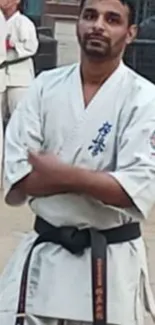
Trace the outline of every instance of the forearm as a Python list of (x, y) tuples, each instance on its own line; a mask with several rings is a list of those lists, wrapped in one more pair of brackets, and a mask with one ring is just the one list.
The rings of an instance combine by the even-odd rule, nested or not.
[(69, 193), (82, 194), (93, 197), (93, 198), (102, 202), (107, 205), (110, 205), (122, 208), (134, 206), (131, 199), (121, 186), (111, 175), (106, 172), (100, 172), (92, 171), (81, 168), (69, 166), (65, 166), (67, 167), (59, 173), (59, 177), (54, 178), (56, 173), (42, 177), (40, 173), (36, 171), (33, 171), (21, 181), (16, 185), (24, 195), (32, 196), (37, 197), (48, 196), (56, 194)]
[(32, 172), (20, 181), (19, 182), (15, 184), (16, 189), (17, 189), (25, 196), (30, 196), (39, 197), (48, 196), (60, 192), (60, 187), (56, 184), (51, 184), (51, 182), (49, 182), (49, 176), (48, 178), (44, 176), (44, 178), (39, 172), (35, 171), (32, 171)]
[(15, 49), (17, 53), (20, 57), (27, 57), (34, 56), (36, 54), (38, 47), (38, 42), (36, 38), (35, 40), (31, 40), (23, 41), (24, 42), (20, 41), (16, 42), (14, 46), (15, 46)]
[(111, 175), (106, 172), (101, 172), (91, 171), (83, 169), (77, 168), (73, 168), (70, 174), (70, 177), (68, 177), (68, 190), (69, 192), (78, 193), (82, 193), (86, 195), (90, 196), (102, 202), (107, 205), (110, 205), (122, 208), (132, 207), (134, 204), (130, 197), (128, 195), (121, 186)]

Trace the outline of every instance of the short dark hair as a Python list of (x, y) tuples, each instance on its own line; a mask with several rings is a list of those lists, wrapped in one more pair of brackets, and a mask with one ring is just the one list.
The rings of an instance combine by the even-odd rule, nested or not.
[[(136, 0), (119, 0), (122, 4), (128, 6), (129, 8), (130, 13), (129, 16), (129, 25), (131, 25), (135, 23), (136, 11)], [(80, 0), (80, 12), (81, 12), (83, 8), (86, 1), (87, 0)]]

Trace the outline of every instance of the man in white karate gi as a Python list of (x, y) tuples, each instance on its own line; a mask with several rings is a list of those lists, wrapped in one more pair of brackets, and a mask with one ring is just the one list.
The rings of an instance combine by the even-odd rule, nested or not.
[(9, 114), (12, 114), (18, 103), (24, 95), (31, 83), (34, 78), (34, 68), (33, 61), (32, 57), (36, 54), (38, 47), (38, 40), (35, 27), (32, 21), (24, 15), (20, 13), (19, 9), (20, 0), (12, 0), (12, 3), (8, 0), (6, 4), (3, 8), (3, 12), (5, 16), (7, 24), (7, 28), (6, 47), (7, 51), (6, 66), (6, 82), (7, 86), (6, 91), (4, 95), (3, 102), (3, 117)]
[(155, 202), (155, 86), (122, 64), (122, 57), (127, 44), (133, 41), (136, 34), (136, 28), (134, 24), (135, 0), (82, 0), (81, 10), (77, 26), (77, 33), (81, 51), (81, 63), (59, 68), (40, 75), (34, 82), (27, 96), (16, 109), (7, 128), (5, 155), (5, 199), (9, 205), (19, 205), (28, 200), (30, 206), (35, 215), (34, 231), (23, 236), (23, 240), (0, 278), (0, 325), (27, 325), (90, 324), (143, 325), (143, 296), (148, 310), (155, 319), (155, 305), (149, 283), (144, 244), (141, 235), (140, 224), (149, 217)]

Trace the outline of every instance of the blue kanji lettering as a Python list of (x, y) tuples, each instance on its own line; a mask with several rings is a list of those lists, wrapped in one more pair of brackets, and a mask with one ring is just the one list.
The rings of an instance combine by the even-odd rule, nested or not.
[(105, 139), (108, 134), (111, 131), (112, 125), (108, 123), (110, 122), (107, 122), (103, 124), (101, 128), (99, 128), (98, 133), (95, 139), (92, 140), (92, 144), (88, 147), (88, 150), (90, 150), (93, 157), (98, 155), (100, 153), (104, 152), (105, 146)]

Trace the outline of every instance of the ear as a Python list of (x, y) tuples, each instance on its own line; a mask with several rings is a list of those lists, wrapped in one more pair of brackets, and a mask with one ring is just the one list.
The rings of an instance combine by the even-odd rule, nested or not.
[(136, 38), (138, 30), (138, 29), (137, 25), (133, 24), (134, 25), (129, 26), (127, 37), (126, 42), (127, 45), (132, 43)]
[(79, 25), (79, 18), (76, 23), (76, 35), (78, 35)]

